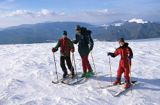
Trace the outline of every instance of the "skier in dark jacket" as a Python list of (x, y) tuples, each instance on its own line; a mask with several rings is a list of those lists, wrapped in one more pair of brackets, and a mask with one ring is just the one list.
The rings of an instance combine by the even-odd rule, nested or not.
[(79, 43), (78, 44), (78, 51), (81, 57), (82, 61), (83, 72), (82, 77), (89, 77), (93, 75), (93, 71), (89, 62), (88, 57), (88, 56), (90, 52), (93, 48), (94, 43), (91, 37), (91, 31), (86, 29), (87, 28), (81, 27), (78, 25), (77, 24), (76, 33), (76, 39), (72, 42), (75, 44)]
[(130, 75), (131, 60), (133, 58), (133, 54), (132, 49), (127, 45), (129, 44), (125, 42), (123, 38), (120, 38), (119, 41), (120, 47), (116, 49), (114, 53), (109, 52), (108, 55), (112, 57), (116, 57), (116, 56), (120, 55), (121, 57), (119, 64), (119, 66), (117, 72), (117, 76), (116, 81), (112, 84), (115, 85), (121, 84), (121, 76), (124, 71), (124, 76), (126, 84), (125, 82), (125, 88), (128, 88), (130, 85), (130, 78), (129, 73)]
[(67, 69), (65, 65), (65, 60), (66, 62), (68, 67), (71, 72), (71, 74), (72, 78), (73, 78), (75, 74), (74, 73), (74, 69), (71, 62), (70, 56), (70, 52), (74, 53), (74, 46), (72, 42), (68, 37), (67, 39), (67, 31), (65, 31), (64, 30), (63, 35), (59, 40), (57, 44), (53, 49), (52, 47), (52, 52), (56, 52), (60, 46), (61, 57), (60, 55), (60, 64), (63, 71), (64, 72), (63, 77), (64, 78), (66, 78), (68, 75)]

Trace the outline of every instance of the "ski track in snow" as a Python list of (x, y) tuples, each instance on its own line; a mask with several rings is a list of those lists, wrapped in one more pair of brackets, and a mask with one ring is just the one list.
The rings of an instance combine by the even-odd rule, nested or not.
[[(8, 45), (0, 45), (0, 62), (1, 66), (0, 73), (0, 105), (160, 105), (160, 56), (160, 40), (146, 41), (131, 41), (129, 46), (133, 49), (134, 55), (131, 77), (132, 75), (132, 80), (138, 80), (139, 85), (133, 87), (132, 91), (129, 91), (119, 97), (113, 97), (107, 89), (99, 89), (98, 86), (104, 86), (109, 85), (111, 80), (110, 75), (108, 59), (107, 52), (113, 52), (118, 45), (118, 42), (95, 42), (93, 53), (95, 63), (98, 77), (97, 79), (94, 77), (90, 79), (85, 83), (73, 86), (69, 86), (64, 84), (52, 84), (51, 81), (56, 80), (54, 64), (53, 57), (51, 50), (52, 46), (55, 46), (55, 43), (39, 44)], [(111, 58), (112, 72), (112, 81), (115, 80), (116, 72), (118, 65), (119, 57), (115, 58), (116, 59)], [(77, 52), (77, 45), (75, 45), (76, 51), (75, 55), (78, 72), (82, 71), (80, 55)], [(59, 79), (63, 75), (59, 64), (59, 51), (55, 53), (58, 70)], [(93, 68), (94, 68), (91, 56), (89, 56), (89, 59)]]

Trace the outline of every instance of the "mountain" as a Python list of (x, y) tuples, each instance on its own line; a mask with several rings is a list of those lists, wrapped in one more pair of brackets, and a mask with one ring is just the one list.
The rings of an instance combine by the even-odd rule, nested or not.
[(107, 27), (107, 29), (106, 28), (106, 27), (104, 27), (102, 28), (106, 29), (106, 30), (103, 30), (103, 33), (102, 31), (99, 37), (100, 39), (98, 40), (112, 40), (110, 41), (116, 40), (121, 37), (125, 37), (124, 38), (129, 40), (132, 39), (141, 39), (152, 38), (156, 38), (160, 37), (160, 23), (149, 22), (140, 20), (128, 20), (130, 21), (125, 21), (120, 23), (120, 22), (112, 24), (108, 26)]
[(11, 27), (4, 29), (0, 31), (0, 44), (7, 44), (14, 43), (12, 44), (19, 43), (39, 43), (44, 42), (57, 40), (62, 34), (63, 30), (67, 30), (69, 35), (68, 36), (72, 38), (74, 37), (75, 30), (75, 26), (78, 24), (82, 26), (89, 27), (89, 28), (93, 26), (91, 25), (86, 23), (74, 22), (50, 22), (46, 23), (40, 23), (31, 25), (29, 24)]
[(127, 21), (125, 20), (121, 20), (113, 22), (109, 24), (104, 24), (100, 26), (92, 25), (87, 23), (77, 22), (52, 22), (33, 24), (23, 25), (11, 27), (1, 30), (0, 31), (0, 44), (8, 44), (27, 43), (39, 43), (51, 41), (56, 41), (62, 34), (63, 30), (67, 30), (69, 35), (68, 35), (72, 40), (75, 36), (75, 26), (79, 24), (80, 25), (86, 27), (91, 30), (92, 30), (92, 36), (94, 39), (101, 40), (110, 41), (114, 41), (121, 37), (125, 37), (124, 38), (129, 40), (132, 39), (141, 39), (152, 38), (156, 38), (160, 37), (160, 23), (156, 23), (142, 20), (143, 19), (138, 19), (134, 18), (132, 19)]

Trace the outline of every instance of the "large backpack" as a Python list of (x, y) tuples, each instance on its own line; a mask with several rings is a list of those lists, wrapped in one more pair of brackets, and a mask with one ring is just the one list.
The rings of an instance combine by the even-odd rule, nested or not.
[(81, 27), (81, 34), (83, 37), (83, 41), (86, 45), (87, 44), (91, 43), (92, 38), (91, 37), (91, 31), (86, 29), (85, 27)]

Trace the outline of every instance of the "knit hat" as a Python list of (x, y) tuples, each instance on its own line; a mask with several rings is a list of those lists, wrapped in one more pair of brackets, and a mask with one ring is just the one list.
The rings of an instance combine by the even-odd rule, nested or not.
[(63, 32), (64, 33), (62, 34), (67, 36), (67, 31), (64, 30)]
[(117, 41), (121, 42), (125, 42), (124, 39), (125, 38), (121, 38)]

